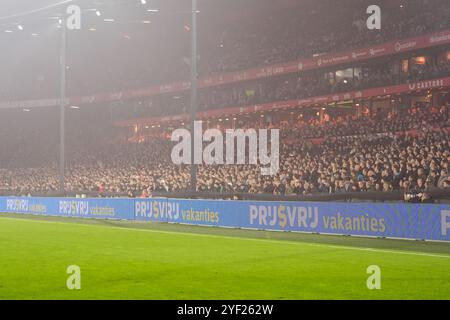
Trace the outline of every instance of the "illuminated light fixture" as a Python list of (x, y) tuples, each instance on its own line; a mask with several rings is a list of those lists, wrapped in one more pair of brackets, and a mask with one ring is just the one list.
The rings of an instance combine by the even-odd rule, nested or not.
[(98, 29), (94, 28), (89, 28), (89, 31), (96, 31)]
[(6, 30), (3, 32), (8, 33), (12, 33), (14, 31), (10, 30)]
[(38, 36), (40, 34), (34, 33), (30, 34), (33, 36)]
[(145, 5), (147, 3), (146, 0), (140, 0), (141, 4)]
[(26, 108), (22, 110), (25, 112), (30, 112), (31, 110)]
[(70, 109), (80, 109), (80, 107), (76, 106), (70, 106)]
[(108, 18), (103, 20), (105, 21), (103, 22), (113, 22), (116, 20)]
[(130, 40), (132, 38), (128, 35), (124, 35), (123, 37), (126, 39)]
[(147, 9), (147, 12), (155, 12), (153, 13), (159, 12), (159, 9)]
[(101, 12), (99, 10), (95, 10), (97, 11), (95, 12), (97, 16), (101, 16)]
[(19, 24), (17, 27), (19, 30), (24, 30), (23, 26)]
[(149, 20), (145, 20), (141, 22), (145, 24), (149, 24), (152, 22)]

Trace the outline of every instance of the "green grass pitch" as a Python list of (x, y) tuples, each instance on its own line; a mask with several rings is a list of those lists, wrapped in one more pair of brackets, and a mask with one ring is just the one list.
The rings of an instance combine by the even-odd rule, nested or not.
[[(0, 299), (221, 299), (450, 299), (450, 244), (378, 239), (240, 230), (162, 224), (57, 218), (0, 214)], [(66, 270), (70, 264), (81, 267), (81, 290), (68, 290), (66, 286), (67, 275)], [(366, 286), (368, 275), (365, 270), (371, 265), (378, 265), (381, 269), (381, 290), (369, 290)]]

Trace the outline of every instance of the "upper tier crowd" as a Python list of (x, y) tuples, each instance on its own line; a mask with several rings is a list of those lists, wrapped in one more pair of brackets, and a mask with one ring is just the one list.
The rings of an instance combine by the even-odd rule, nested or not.
[[(327, 0), (316, 2), (314, 10), (288, 9), (271, 12), (260, 17), (249, 18), (210, 26), (199, 31), (199, 76), (204, 76), (291, 61), (302, 58), (372, 45), (450, 28), (450, 7), (447, 0), (417, 0), (405, 2), (387, 0), (379, 1), (382, 11), (382, 30), (368, 30), (366, 26), (366, 2), (355, 0), (350, 11), (347, 5), (335, 6), (336, 1)], [(159, 84), (189, 79), (190, 69), (189, 57), (190, 51), (188, 37), (182, 35), (183, 40), (176, 37), (165, 37), (175, 42), (164, 52), (159, 52), (152, 41), (148, 41), (144, 38), (128, 44), (116, 39), (117, 44), (101, 46), (104, 41), (94, 41), (88, 45), (83, 43), (92, 58), (83, 55), (69, 56), (70, 64), (68, 70), (68, 95), (82, 95), (144, 87), (151, 84)], [(41, 45), (35, 48), (35, 55), (17, 66), (21, 71), (18, 76), (10, 76), (18, 72), (9, 68), (13, 63), (4, 66), (4, 76), (0, 77), (0, 97), (5, 100), (54, 97), (58, 92), (59, 84), (59, 75), (58, 66), (55, 62), (58, 56), (40, 61), (41, 57), (53, 57), (54, 52), (45, 52), (46, 47)], [(147, 57), (143, 52), (152, 52), (152, 60)], [(4, 58), (13, 60), (13, 54)], [(116, 54), (111, 54), (112, 47)], [(185, 47), (179, 48), (182, 42)]]
[[(212, 47), (204, 51), (208, 53), (202, 74), (236, 71), (262, 65), (268, 65), (291, 61), (301, 58), (308, 58), (314, 55), (344, 51), (354, 48), (361, 48), (398, 39), (406, 38), (449, 28), (450, 24), (448, 17), (450, 13), (450, 8), (447, 0), (421, 0), (404, 3), (397, 1), (378, 1), (382, 11), (382, 27), (380, 31), (369, 30), (366, 25), (366, 1), (356, 1), (351, 11), (345, 6), (336, 6), (334, 1), (322, 1), (317, 3), (314, 10), (306, 12), (299, 12), (291, 10), (279, 13), (275, 16), (270, 15), (264, 18), (242, 24), (233, 25), (224, 35), (220, 46)], [(281, 20), (283, 23), (274, 23)]]
[[(433, 79), (441, 77), (446, 77), (450, 75), (450, 60), (443, 60), (439, 62), (433, 62), (422, 65), (413, 65), (408, 73), (396, 73), (385, 66), (371, 67), (365, 68), (364, 73), (354, 77), (350, 76), (339, 79), (326, 79), (322, 73), (298, 74), (292, 75), (285, 77), (271, 78), (259, 81), (254, 84), (242, 85), (235, 85), (224, 87), (203, 90), (200, 95), (200, 110), (207, 110), (217, 108), (252, 105), (285, 100), (298, 99), (302, 99), (324, 95), (354, 91), (375, 87), (380, 87), (408, 83), (412, 83), (428, 79)], [(167, 108), (165, 108), (165, 114), (167, 114)], [(175, 108), (180, 106), (174, 104)]]
[[(411, 64), (407, 72), (394, 71), (395, 67), (381, 62), (361, 68), (355, 68), (356, 75), (326, 78), (324, 72), (309, 72), (282, 76), (211, 88), (206, 88), (199, 91), (198, 106), (198, 111), (205, 111), (230, 107), (239, 107), (298, 99), (305, 99), (318, 96), (362, 90), (371, 88), (418, 82), (425, 80), (450, 76), (450, 60), (431, 57), (423, 64)], [(118, 103), (116, 109), (117, 117), (128, 118), (176, 115), (189, 112), (190, 98), (188, 92), (176, 96), (168, 95), (135, 101)]]

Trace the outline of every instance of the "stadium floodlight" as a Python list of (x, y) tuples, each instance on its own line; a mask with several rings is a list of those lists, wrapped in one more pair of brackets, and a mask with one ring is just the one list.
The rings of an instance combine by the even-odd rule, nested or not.
[(59, 18), (61, 32), (60, 55), (60, 122), (60, 130), (59, 153), (59, 190), (63, 195), (65, 191), (65, 141), (66, 137), (65, 120), (66, 96), (67, 70), (66, 65), (67, 67), (67, 37), (66, 22), (65, 18)]
[[(198, 93), (198, 75), (197, 64), (198, 60), (197, 25), (197, 0), (192, 0), (192, 6), (191, 8), (192, 12), (191, 22), (192, 26), (191, 41), (191, 83), (190, 106), (190, 129), (192, 133), (194, 132), (194, 126), (196, 119), (197, 115)], [(191, 134), (191, 154), (190, 177), (190, 186), (191, 192), (197, 192), (197, 167), (195, 164), (194, 158), (195, 153), (194, 142), (195, 142), (194, 138), (195, 134)]]
[(147, 3), (146, 0), (140, 0), (141, 4), (144, 5)]
[(101, 12), (99, 10), (95, 10), (97, 11), (95, 12), (97, 16), (101, 16)]
[(23, 26), (19, 24), (17, 27), (19, 30), (23, 31), (24, 30)]

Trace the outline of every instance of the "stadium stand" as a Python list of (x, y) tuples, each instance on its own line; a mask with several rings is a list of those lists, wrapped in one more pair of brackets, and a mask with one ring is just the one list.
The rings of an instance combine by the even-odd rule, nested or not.
[[(209, 115), (204, 119), (209, 128), (280, 128), (282, 141), (280, 170), (276, 176), (262, 177), (257, 166), (199, 166), (198, 192), (279, 195), (302, 195), (377, 192), (403, 192), (413, 201), (428, 201), (428, 192), (450, 189), (449, 163), (450, 159), (450, 96), (448, 91), (450, 71), (450, 46), (445, 43), (377, 58), (264, 77), (252, 80), (238, 79), (227, 84), (202, 87), (199, 93), (199, 111)], [(149, 97), (123, 98), (95, 103), (69, 114), (66, 190), (70, 192), (148, 196), (160, 192), (186, 192), (189, 188), (190, 172), (188, 167), (172, 165), (170, 159), (170, 131), (177, 127), (186, 127), (184, 115), (188, 112), (190, 95), (182, 90), (176, 93), (168, 92)], [(262, 66), (269, 66), (388, 42), (448, 30), (450, 26), (448, 1), (435, 0), (418, 9), (419, 2), (413, 1), (405, 7), (398, 5), (398, 1), (382, 1), (391, 10), (383, 19), (384, 32), (373, 32), (361, 27), (361, 22), (343, 12), (328, 12), (319, 8), (295, 13), (291, 10), (280, 10), (266, 17), (248, 22), (244, 19), (223, 30), (221, 38), (204, 40), (201, 45), (200, 76), (204, 77)], [(30, 111), (34, 117), (29, 117), (21, 110), (4, 110), (1, 121), (0, 190), (19, 195), (48, 194), (58, 191), (57, 153), (57, 120), (46, 107)], [(133, 54), (118, 47), (115, 55), (104, 53), (112, 47), (99, 45), (88, 65), (73, 60), (70, 68), (68, 90), (71, 95), (84, 95), (137, 88), (166, 81), (178, 81), (188, 78), (189, 65), (183, 62), (183, 51), (171, 50), (166, 61), (154, 66)], [(8, 74), (7, 65), (0, 79), (0, 95), (4, 101), (12, 100), (49, 98), (57, 89), (57, 74), (52, 66), (35, 64), (17, 78)], [(285, 108), (260, 111), (257, 106), (307, 99), (307, 105), (296, 103)], [(128, 53), (135, 63), (125, 64), (116, 62)], [(377, 89), (377, 93), (364, 96), (364, 90)], [(333, 98), (332, 102), (318, 99), (326, 95)], [(396, 86), (405, 86), (406, 90), (395, 92)], [(308, 33), (297, 33), (309, 25)], [(328, 28), (319, 27), (324, 18)], [(270, 22), (275, 20), (284, 22), (275, 26)], [(14, 121), (20, 116), (20, 126)], [(341, 23), (345, 18), (352, 23)]]
[[(415, 190), (422, 192), (437, 188), (448, 189), (450, 185), (449, 167), (450, 157), (450, 132), (449, 105), (429, 112), (426, 107), (418, 107), (383, 116), (341, 119), (319, 124), (311, 124), (300, 118), (294, 126), (283, 124), (273, 126), (282, 128), (283, 139), (296, 142), (285, 143), (281, 155), (281, 169), (276, 176), (261, 176), (258, 166), (245, 165), (235, 166), (201, 166), (199, 172), (198, 191), (253, 193), (280, 195), (304, 195), (318, 193), (336, 193), (372, 191)], [(170, 164), (170, 141), (153, 139), (146, 142), (115, 142), (86, 145), (71, 149), (71, 165), (67, 175), (67, 191), (88, 191), (120, 193), (137, 196), (161, 192), (187, 191), (189, 184), (189, 168)], [(58, 185), (57, 167), (41, 166), (48, 162), (45, 158), (38, 159), (34, 153), (36, 160), (34, 168), (20, 168), (16, 158), (17, 153), (2, 153), (3, 169), (0, 174), (3, 190), (15, 191), (19, 194), (57, 191)], [(322, 141), (314, 143), (311, 138), (323, 137)], [(35, 141), (29, 140), (28, 147), (35, 145)], [(44, 155), (57, 153), (45, 150)], [(16, 156), (6, 159), (8, 154)]]

